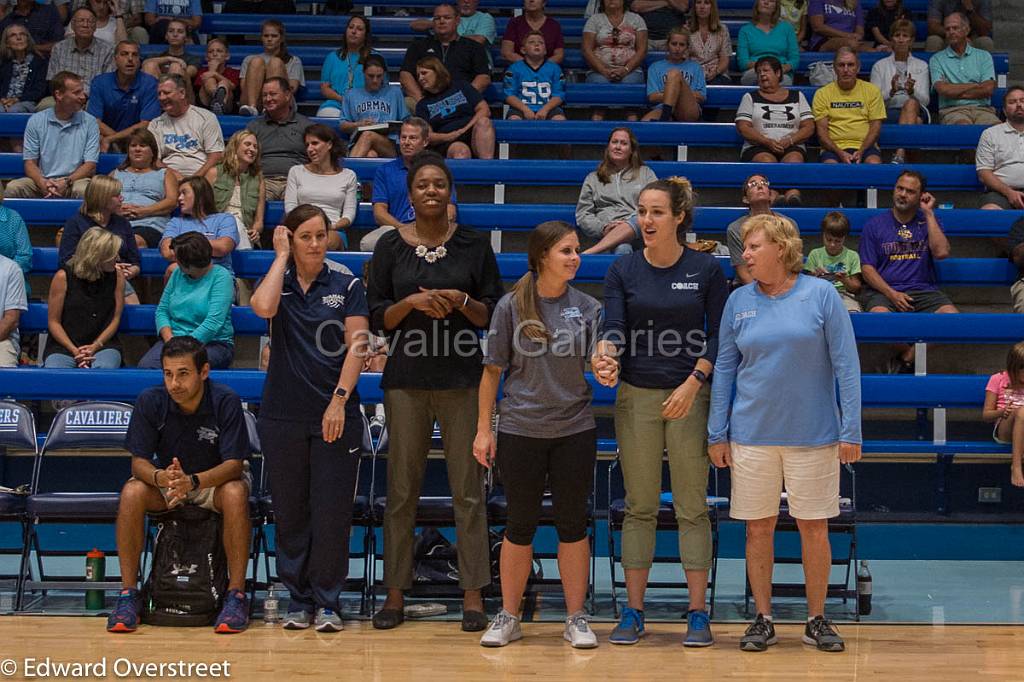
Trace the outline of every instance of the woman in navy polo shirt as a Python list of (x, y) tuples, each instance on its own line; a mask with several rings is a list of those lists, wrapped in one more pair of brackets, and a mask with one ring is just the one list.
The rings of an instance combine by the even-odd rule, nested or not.
[(272, 349), (262, 399), (258, 430), (269, 475), (277, 533), (277, 570), (290, 593), (291, 606), (283, 624), (288, 629), (307, 629), (313, 621), (318, 632), (341, 631), (340, 596), (347, 575), (350, 526), (362, 439), (362, 423), (356, 386), (363, 361), (358, 352), (345, 352), (364, 342), (368, 327), (368, 310), (363, 283), (349, 273), (330, 269), (325, 263), (329, 223), (322, 209), (304, 203), (291, 211), (273, 232), (274, 262), (250, 300), (254, 313), (271, 321)]
[(440, 425), (457, 530), (459, 585), (465, 591), (462, 629), (479, 632), (487, 627), (480, 590), (491, 582), (482, 468), (472, 456), (478, 409), (478, 388), (483, 369), (478, 333), (488, 327), (492, 311), (503, 293), (495, 256), (486, 235), (449, 222), (448, 211), (452, 182), (451, 173), (439, 155), (428, 151), (414, 156), (407, 178), (410, 200), (415, 212), (414, 222), (382, 235), (377, 243), (369, 266), (368, 292), (374, 328), (390, 339), (391, 352), (382, 376), (390, 439), (387, 467), (387, 505), (384, 517), (384, 584), (388, 590), (386, 602), (373, 618), (374, 628), (389, 629), (403, 622), (403, 591), (413, 586), (413, 532), (435, 417)]
[(606, 273), (604, 337), (597, 345), (593, 365), (598, 382), (607, 386), (619, 385), (615, 410), (615, 426), (627, 503), (622, 532), (622, 558), (629, 602), (608, 641), (614, 644), (635, 644), (645, 633), (644, 598), (655, 547), (655, 533), (660, 501), (663, 460), (667, 455), (680, 554), (688, 586), (689, 606), (684, 646), (698, 647), (713, 644), (705, 596), (712, 559), (712, 538), (706, 503), (709, 461), (705, 442), (710, 391), (706, 385), (717, 350), (720, 323), (728, 292), (725, 278), (714, 257), (685, 247), (682, 239), (692, 223), (696, 200), (689, 180), (676, 177), (649, 183), (639, 195), (638, 220), (645, 248), (616, 260)]

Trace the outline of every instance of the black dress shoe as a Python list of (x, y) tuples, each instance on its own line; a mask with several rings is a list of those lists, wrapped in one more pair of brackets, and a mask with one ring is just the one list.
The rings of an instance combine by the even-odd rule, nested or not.
[(375, 629), (392, 629), (403, 623), (405, 619), (403, 609), (396, 609), (384, 608), (375, 613), (372, 619), (372, 624)]
[(461, 630), (467, 632), (478, 632), (486, 629), (489, 622), (485, 613), (481, 611), (469, 610), (463, 611)]

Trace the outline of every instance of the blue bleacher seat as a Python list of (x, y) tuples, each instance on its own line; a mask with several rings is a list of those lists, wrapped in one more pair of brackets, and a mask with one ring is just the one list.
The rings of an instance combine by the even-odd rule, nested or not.
[[(307, 69), (321, 67), (327, 55), (338, 48), (329, 46), (289, 45), (289, 53), (298, 57)], [(397, 47), (376, 48), (376, 50), (385, 60), (390, 69), (398, 69), (404, 60), (406, 49)], [(806, 73), (811, 63), (822, 61), (831, 61), (834, 55), (830, 53), (816, 52), (801, 52), (798, 73)], [(231, 65), (239, 65), (247, 55), (262, 53), (262, 47), (257, 45), (238, 45), (231, 48)], [(566, 49), (563, 69), (583, 69), (587, 68), (580, 49)], [(997, 52), (993, 54), (995, 72), (1003, 81), (1009, 70), (1009, 58), (1007, 53)], [(888, 53), (874, 52), (861, 53), (861, 73), (867, 75), (876, 61), (885, 57)], [(163, 45), (142, 45), (141, 50), (143, 57), (155, 56), (163, 51)], [(191, 54), (205, 58), (205, 48), (201, 45), (190, 45), (185, 49)], [(645, 61), (645, 66), (664, 58), (664, 52), (650, 52)], [(491, 47), (491, 54), (496, 64), (502, 64), (499, 47)], [(926, 52), (914, 52), (915, 56), (927, 61), (931, 55)]]
[[(545, 220), (563, 220), (571, 224), (575, 223), (575, 204), (489, 204), (465, 203), (459, 205), (459, 222), (479, 230), (528, 231)], [(1024, 211), (996, 211), (955, 208), (936, 210), (947, 236), (980, 237), (1005, 237), (1014, 222), (1024, 216)], [(4, 205), (20, 214), (29, 227), (59, 225), (79, 210), (80, 200), (7, 199)], [(700, 235), (723, 235), (730, 223), (748, 212), (744, 207), (697, 207), (693, 230)], [(780, 208), (776, 211), (794, 220), (803, 235), (819, 234), (821, 220), (831, 208)], [(857, 235), (870, 218), (887, 209), (850, 209), (841, 210), (851, 223), (851, 233)], [(371, 229), (375, 226), (371, 205), (364, 201), (357, 211), (354, 228)], [(277, 224), (284, 217), (283, 202), (267, 202), (265, 224)], [(45, 269), (55, 267), (42, 252), (38, 266)]]

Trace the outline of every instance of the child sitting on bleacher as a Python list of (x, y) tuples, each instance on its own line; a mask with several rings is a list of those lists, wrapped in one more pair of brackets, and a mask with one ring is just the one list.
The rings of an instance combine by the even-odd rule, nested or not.
[(1022, 453), (1024, 453), (1024, 422), (1020, 422), (1022, 433), (1018, 433), (1018, 416), (1021, 408), (1024, 408), (1024, 342), (1017, 342), (1007, 354), (1006, 370), (992, 375), (987, 383), (982, 419), (987, 422), (994, 422), (993, 438), (998, 444), (1012, 444), (1011, 469), (1011, 483), (1017, 487), (1024, 487), (1024, 471), (1022, 471)]
[(845, 215), (837, 211), (832, 211), (825, 215), (821, 223), (822, 235), (824, 246), (813, 249), (808, 256), (804, 266), (804, 271), (812, 275), (831, 281), (840, 295), (847, 312), (863, 312), (862, 307), (855, 297), (862, 287), (860, 258), (857, 252), (845, 247), (845, 240), (850, 230), (850, 224)]
[(540, 30), (532, 30), (526, 36), (523, 46), (524, 59), (513, 63), (506, 71), (504, 79), (505, 102), (510, 106), (506, 118), (510, 120), (567, 120), (561, 105), (565, 97), (564, 76), (560, 67), (546, 58), (547, 51), (545, 38)]
[(656, 62), (649, 67), (647, 79), (647, 100), (656, 107), (643, 117), (644, 121), (658, 120), (695, 122), (701, 117), (701, 104), (705, 101), (707, 93), (704, 70), (698, 62), (689, 58), (689, 48), (690, 32), (686, 27), (678, 27), (671, 30), (668, 35), (666, 59)]

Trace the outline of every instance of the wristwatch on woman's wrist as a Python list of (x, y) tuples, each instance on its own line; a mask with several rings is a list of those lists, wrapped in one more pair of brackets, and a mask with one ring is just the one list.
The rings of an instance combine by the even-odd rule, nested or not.
[(691, 376), (695, 377), (701, 385), (707, 384), (708, 376), (704, 372), (698, 369), (694, 369), (691, 373)]

